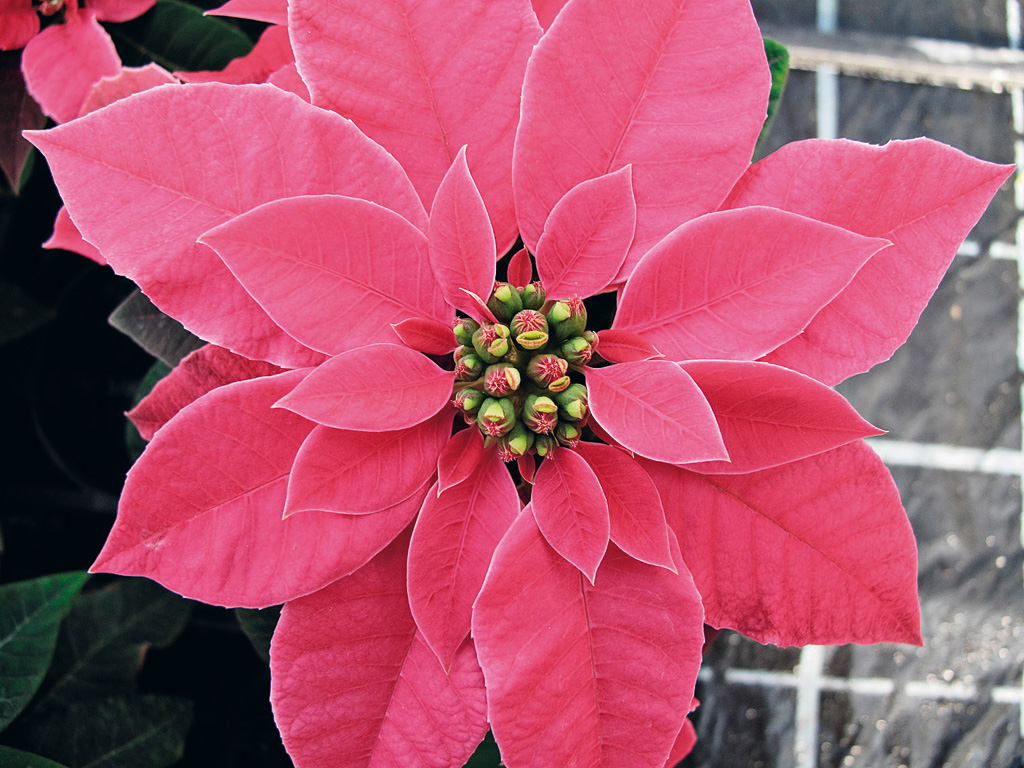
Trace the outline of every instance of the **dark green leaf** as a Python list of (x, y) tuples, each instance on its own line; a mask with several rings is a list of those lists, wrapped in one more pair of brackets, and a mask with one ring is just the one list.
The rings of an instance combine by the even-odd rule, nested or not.
[(14, 284), (0, 279), (0, 346), (22, 337), (51, 320), (53, 316), (53, 312), (40, 304)]
[(106, 588), (81, 595), (74, 603), (61, 628), (56, 649), (38, 707), (47, 708), (134, 690), (136, 676), (148, 647), (167, 647), (185, 627), (191, 612), (191, 603), (144, 578), (119, 580)]
[(772, 121), (777, 109), (783, 93), (789, 70), (789, 54), (785, 47), (780, 43), (765, 36), (764, 41), (765, 50), (771, 72), (772, 82), (766, 119), (764, 123), (757, 144), (763, 142), (770, 129)]
[(269, 651), (271, 639), (280, 616), (281, 606), (275, 606), (264, 609), (235, 609), (236, 618), (261, 659), (269, 664)]
[(171, 71), (221, 70), (234, 58), (247, 54), (252, 48), (252, 43), (247, 36), (225, 20), (215, 16), (204, 16), (200, 9), (178, 0), (159, 0), (151, 10), (137, 19), (108, 28), (125, 66), (139, 66), (153, 61)]
[(0, 746), (0, 768), (66, 768), (62, 765), (37, 755), (8, 747)]
[[(158, 382), (170, 373), (171, 367), (162, 361), (158, 359), (150, 368), (140, 383), (132, 404), (133, 408), (149, 393)], [(130, 458), (133, 462), (137, 460), (147, 444), (133, 423), (126, 419), (125, 433), (126, 447)]]
[(192, 704), (188, 700), (168, 696), (147, 695), (110, 698), (82, 702), (35, 717), (20, 729), (19, 743), (73, 768), (166, 768), (182, 758), (186, 736), (192, 720)]
[(189, 332), (179, 323), (159, 310), (141, 291), (136, 290), (119, 305), (110, 316), (109, 323), (115, 328), (131, 338), (140, 346), (152, 355), (172, 367), (188, 354), (204, 345), (203, 341)]
[(43, 680), (53, 655), (60, 623), (70, 608), (73, 599), (88, 578), (85, 572), (71, 572), (0, 586), (0, 730), (6, 727), (25, 707)]

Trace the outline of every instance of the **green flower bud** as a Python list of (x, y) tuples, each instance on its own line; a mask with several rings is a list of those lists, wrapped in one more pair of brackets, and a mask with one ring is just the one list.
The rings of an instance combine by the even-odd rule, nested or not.
[(511, 431), (498, 439), (497, 448), (502, 459), (507, 462), (513, 461), (529, 452), (534, 442), (535, 435), (522, 424), (517, 422)]
[(494, 397), (503, 397), (518, 389), (522, 381), (521, 372), (511, 364), (502, 362), (489, 366), (486, 370), (484, 376), (484, 389)]
[(454, 334), (458, 343), (465, 346), (472, 346), (472, 336), (480, 327), (478, 323), (470, 318), (459, 318), (454, 325)]
[(539, 281), (536, 281), (520, 289), (520, 293), (522, 305), (525, 309), (540, 310), (546, 299), (546, 293)]
[(509, 284), (500, 282), (495, 284), (495, 288), (487, 302), (487, 306), (498, 319), (504, 322), (510, 321), (516, 313), (523, 309), (522, 300), (517, 289)]
[(508, 398), (491, 398), (484, 399), (477, 412), (477, 423), (483, 435), (493, 437), (499, 437), (511, 431), (516, 422), (516, 417), (513, 402)]
[(574, 297), (568, 300), (556, 302), (548, 312), (547, 317), (550, 328), (550, 333), (554, 338), (562, 340), (581, 335), (586, 328), (587, 312), (582, 300), (578, 297)]
[(565, 360), (553, 354), (540, 354), (535, 356), (529, 361), (526, 372), (529, 378), (542, 387), (547, 387), (556, 381), (566, 377), (568, 365)]
[(486, 396), (478, 390), (471, 388), (465, 388), (456, 393), (452, 401), (453, 405), (465, 414), (475, 414), (484, 400)]
[(558, 442), (562, 445), (573, 449), (579, 442), (582, 432), (573, 422), (560, 421), (555, 431), (554, 436)]
[(593, 352), (596, 352), (598, 347), (599, 337), (597, 332), (590, 330), (585, 330), (581, 335), (590, 345)]
[(483, 362), (489, 364), (496, 363), (508, 350), (508, 339), (500, 335), (499, 328), (503, 328), (507, 334), (507, 330), (504, 326), (484, 325), (472, 334), (472, 341), (473, 347), (477, 354)]
[(554, 400), (558, 406), (559, 414), (565, 419), (578, 422), (586, 417), (589, 411), (589, 402), (587, 388), (582, 384), (574, 383), (563, 391), (555, 395)]
[(564, 376), (559, 379), (549, 384), (547, 389), (551, 392), (555, 393), (563, 391), (569, 387), (572, 382), (569, 376)]
[(535, 438), (533, 448), (535, 453), (542, 458), (548, 455), (556, 448), (558, 444), (556, 440), (552, 435), (544, 434), (538, 434)]
[(576, 336), (569, 339), (562, 344), (560, 348), (560, 352), (570, 365), (581, 366), (589, 364), (592, 357), (593, 351), (589, 343), (581, 336)]
[(472, 381), (478, 378), (485, 370), (485, 362), (474, 352), (470, 351), (460, 356), (457, 360), (455, 367), (455, 371), (456, 379), (460, 381)]
[(532, 431), (539, 434), (549, 434), (553, 433), (558, 423), (557, 413), (559, 407), (550, 397), (534, 394), (526, 396), (522, 411), (522, 421)]

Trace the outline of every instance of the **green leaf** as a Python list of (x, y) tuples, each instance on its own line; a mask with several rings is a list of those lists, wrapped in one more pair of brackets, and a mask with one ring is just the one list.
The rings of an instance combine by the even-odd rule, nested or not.
[[(131, 406), (136, 407), (144, 397), (149, 394), (158, 382), (170, 373), (171, 367), (162, 361), (158, 359), (150, 368), (140, 383)], [(145, 448), (147, 444), (135, 426), (130, 420), (126, 419), (125, 430), (125, 439), (127, 451), (132, 462), (137, 460)]]
[(259, 656), (265, 663), (269, 663), (269, 652), (271, 639), (280, 616), (281, 606), (275, 606), (263, 609), (235, 609), (236, 618)]
[(190, 602), (146, 579), (120, 579), (106, 588), (80, 595), (61, 627), (54, 656), (37, 708), (41, 709), (135, 690), (135, 679), (149, 646), (166, 647), (176, 639), (188, 621), (192, 606)]
[(789, 55), (787, 49), (780, 43), (765, 36), (764, 41), (765, 50), (770, 68), (772, 81), (767, 112), (767, 116), (758, 139), (759, 145), (763, 142), (769, 130), (783, 93), (789, 70)]
[(189, 332), (177, 321), (162, 312), (139, 290), (135, 290), (113, 311), (108, 320), (109, 324), (128, 336), (149, 353), (172, 367), (178, 364), (186, 355), (204, 345), (203, 341)]
[(199, 8), (178, 0), (159, 0), (151, 10), (134, 20), (107, 28), (126, 66), (140, 66), (153, 61), (170, 71), (220, 70), (235, 58), (245, 55), (252, 49), (252, 43), (246, 35), (224, 19), (214, 16), (205, 16)]
[(0, 345), (6, 344), (24, 336), (48, 322), (54, 317), (54, 313), (36, 301), (16, 285), (0, 278)]
[(19, 733), (20, 743), (72, 768), (165, 768), (180, 760), (184, 753), (185, 739), (192, 720), (192, 703), (182, 698), (156, 695), (111, 697), (76, 703), (66, 708), (53, 710), (24, 724)]
[(30, 753), (4, 746), (0, 746), (0, 768), (65, 768), (65, 766), (35, 754)]
[(60, 623), (69, 610), (73, 599), (88, 578), (85, 572), (72, 572), (6, 585), (0, 588), (0, 730), (7, 727), (26, 706), (42, 682), (53, 655)]

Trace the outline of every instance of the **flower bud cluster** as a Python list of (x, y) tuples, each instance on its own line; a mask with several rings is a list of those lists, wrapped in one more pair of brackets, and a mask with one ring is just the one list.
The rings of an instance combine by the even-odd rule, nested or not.
[(486, 304), (498, 322), (481, 324), (469, 318), (458, 318), (453, 331), (459, 346), (454, 354), (456, 381), (453, 403), (469, 424), (475, 425), (489, 441), (495, 442), (502, 458), (508, 462), (531, 453), (544, 457), (559, 445), (575, 447), (590, 414), (586, 387), (571, 377), (591, 361), (598, 335), (586, 330), (587, 313), (582, 300), (577, 297), (564, 301), (546, 302), (544, 288), (536, 281), (522, 288), (498, 281)]

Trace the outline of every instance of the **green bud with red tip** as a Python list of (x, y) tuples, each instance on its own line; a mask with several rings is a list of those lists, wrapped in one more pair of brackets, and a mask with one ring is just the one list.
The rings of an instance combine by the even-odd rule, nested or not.
[(557, 441), (553, 435), (545, 434), (537, 434), (534, 440), (533, 449), (536, 454), (542, 458), (550, 454), (558, 445)]
[(584, 330), (581, 336), (591, 347), (592, 351), (596, 353), (598, 347), (599, 337), (597, 332), (590, 330)]
[(588, 392), (585, 385), (578, 383), (573, 383), (562, 392), (555, 395), (554, 400), (558, 406), (559, 414), (565, 419), (578, 422), (588, 416), (589, 408)]
[(489, 364), (498, 362), (509, 350), (510, 343), (508, 327), (501, 325), (483, 325), (472, 336), (473, 347), (480, 359)]
[(502, 459), (507, 462), (511, 462), (528, 453), (533, 445), (536, 436), (521, 423), (516, 423), (512, 430), (498, 439), (497, 449)]
[(548, 311), (547, 317), (552, 337), (563, 340), (582, 334), (586, 328), (587, 312), (582, 300), (578, 296), (570, 299), (556, 302)]
[(554, 382), (567, 377), (568, 365), (565, 360), (553, 354), (540, 354), (535, 356), (529, 361), (526, 372), (529, 378), (542, 387), (548, 387)]
[(509, 398), (497, 398), (489, 397), (482, 402), (477, 412), (477, 423), (483, 435), (493, 437), (499, 437), (511, 431), (516, 422), (515, 407)]
[(546, 292), (538, 280), (520, 289), (520, 295), (523, 309), (540, 310), (546, 299)]
[(524, 309), (516, 314), (510, 323), (510, 331), (516, 342), (522, 348), (528, 350), (538, 350), (546, 345), (549, 338), (547, 321), (543, 314), (535, 310)]
[(455, 376), (458, 381), (472, 381), (478, 378), (484, 371), (486, 366), (482, 359), (472, 350), (457, 357), (455, 368)]
[(465, 388), (456, 393), (452, 401), (453, 405), (459, 410), (465, 414), (471, 414), (475, 415), (486, 396), (478, 390), (471, 388)]
[(532, 431), (539, 434), (549, 434), (553, 432), (558, 423), (557, 413), (559, 408), (552, 399), (543, 395), (531, 394), (526, 397), (522, 410), (522, 421)]
[(480, 327), (476, 321), (470, 318), (459, 318), (454, 325), (454, 334), (457, 341), (460, 345), (467, 346), (472, 346), (472, 336)]
[(503, 397), (518, 389), (522, 381), (521, 375), (518, 369), (509, 363), (501, 362), (489, 366), (484, 372), (484, 387), (487, 393), (495, 397)]
[(569, 448), (575, 448), (579, 442), (582, 434), (581, 430), (572, 422), (560, 421), (555, 430), (554, 436), (558, 443)]
[(581, 336), (576, 336), (567, 340), (560, 346), (559, 350), (562, 355), (570, 365), (579, 366), (583, 366), (590, 363), (593, 353), (591, 345)]
[(507, 324), (523, 307), (522, 300), (518, 291), (515, 287), (503, 282), (497, 282), (487, 302), (487, 306), (496, 318)]

